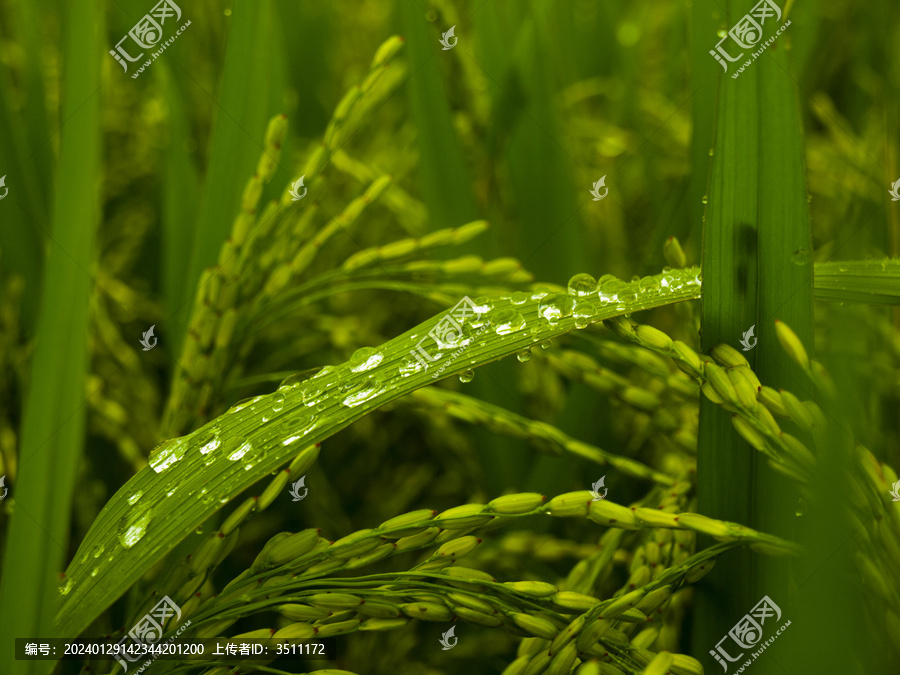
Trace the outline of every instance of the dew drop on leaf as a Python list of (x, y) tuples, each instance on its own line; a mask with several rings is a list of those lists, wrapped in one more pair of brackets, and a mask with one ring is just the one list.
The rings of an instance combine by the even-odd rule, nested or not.
[(597, 290), (597, 282), (591, 274), (583, 273), (572, 276), (568, 282), (567, 290), (569, 295), (579, 298), (583, 298), (593, 295)]
[(142, 497), (143, 493), (142, 491), (137, 491), (128, 497), (128, 501), (129, 505), (133, 505)]
[(639, 289), (641, 293), (645, 293), (658, 292), (660, 289), (660, 283), (654, 276), (649, 276), (641, 279), (639, 283)]
[(527, 301), (529, 297), (527, 293), (520, 291), (516, 291), (511, 294), (510, 300), (513, 305), (519, 305), (523, 304)]
[(317, 415), (307, 413), (298, 415), (285, 420), (279, 426), (277, 430), (279, 436), (284, 436), (286, 439), (282, 441), (282, 445), (289, 445), (300, 439), (317, 426)]
[(120, 520), (118, 531), (118, 538), (123, 547), (130, 548), (136, 544), (146, 533), (148, 525), (152, 517), (152, 509), (148, 508), (134, 508)]
[(573, 312), (576, 328), (582, 329), (588, 326), (595, 313), (594, 307), (592, 303), (585, 301), (581, 301), (575, 304)]
[(555, 325), (560, 319), (571, 315), (574, 305), (574, 300), (570, 296), (561, 294), (552, 294), (541, 300), (538, 311), (539, 315), (550, 323), (550, 325)]
[(408, 377), (413, 374), (421, 371), (424, 367), (417, 359), (411, 359), (399, 367), (399, 373), (401, 377)]
[(208, 454), (216, 449), (220, 446), (220, 441), (218, 437), (218, 427), (212, 427), (209, 429), (201, 429), (199, 432), (200, 453), (204, 455)]
[(249, 441), (244, 443), (232, 453), (228, 457), (229, 460), (236, 461), (242, 458), (248, 451), (252, 449), (251, 443)]
[(342, 401), (342, 404), (348, 407), (354, 407), (366, 401), (370, 400), (384, 391), (381, 380), (370, 377), (349, 382), (343, 386), (345, 397)]
[(275, 412), (279, 412), (283, 409), (285, 397), (283, 392), (277, 391), (271, 395), (270, 402), (270, 406), (271, 411)]
[(371, 347), (361, 347), (352, 354), (348, 362), (351, 371), (356, 373), (368, 371), (380, 364), (384, 357), (375, 349)]
[(461, 383), (467, 383), (471, 382), (474, 378), (474, 371), (470, 369), (464, 371), (459, 374), (459, 379)]
[(811, 255), (808, 249), (801, 248), (795, 251), (792, 256), (792, 262), (797, 265), (805, 265), (809, 263), (811, 259)]
[(495, 327), (495, 332), (499, 335), (506, 335), (518, 331), (525, 327), (526, 323), (525, 318), (516, 310), (511, 308), (507, 308), (497, 312), (492, 321)]
[(530, 349), (527, 349), (517, 353), (517, 357), (518, 361), (524, 363), (530, 361), (532, 357), (532, 353)]
[(183, 458), (186, 450), (186, 444), (184, 436), (165, 441), (156, 446), (151, 452), (149, 460), (150, 467), (157, 473), (161, 473)]

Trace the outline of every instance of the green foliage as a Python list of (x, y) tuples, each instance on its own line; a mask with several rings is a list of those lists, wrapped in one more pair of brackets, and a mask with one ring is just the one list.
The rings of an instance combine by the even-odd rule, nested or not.
[[(841, 61), (821, 74), (798, 75), (789, 31), (736, 81), (723, 74), (707, 51), (730, 22), (716, 3), (694, 2), (685, 45), (685, 10), (674, 5), (432, 0), (427, 3), (255, 3), (239, 0), (226, 12), (208, 5), (182, 8), (192, 26), (136, 81), (102, 53), (110, 40), (90, 12), (64, 13), (62, 50), (30, 4), (17, 3), (0, 74), (0, 158), (13, 157), (0, 232), (0, 472), (10, 490), (0, 514), (4, 558), (0, 597), (0, 656), (10, 661), (10, 636), (122, 637), (163, 595), (178, 603), (183, 615), (163, 626), (168, 639), (190, 618), (184, 637), (336, 638), (341, 658), (308, 663), (317, 673), (700, 673), (719, 669), (707, 652), (765, 592), (798, 624), (753, 668), (803, 671), (819, 630), (833, 643), (849, 635), (841, 668), (875, 672), (900, 652), (900, 578), (891, 569), (900, 549), (900, 502), (893, 502), (900, 336), (891, 308), (900, 296), (896, 219), (872, 156), (880, 150), (883, 106), (847, 82)], [(792, 8), (802, 67), (835, 33), (811, 8)], [(158, 672), (225, 674), (212, 661), (157, 661)], [(122, 673), (114, 660), (86, 659), (56, 671)], [(887, 86), (865, 54), (851, 65), (867, 73), (866, 94)], [(827, 594), (852, 611), (823, 626)], [(456, 335), (441, 330), (459, 303), (470, 309)], [(49, 672), (53, 663), (16, 661), (13, 673)], [(59, 139), (46, 146), (47, 114), (64, 122)], [(37, 66), (16, 54), (45, 46), (51, 58)], [(154, 324), (160, 345), (142, 351), (137, 338)], [(608, 197), (591, 201), (589, 186), (605, 174)], [(458, 44), (443, 51), (437, 38), (454, 24)], [(294, 666), (274, 662), (243, 667), (279, 674)], [(450, 652), (438, 640), (452, 625), (460, 643)], [(753, 324), (758, 344), (741, 352), (740, 339)], [(298, 201), (289, 191), (301, 175), (308, 192)], [(853, 6), (843, 1), (828, 11), (844, 18)]]

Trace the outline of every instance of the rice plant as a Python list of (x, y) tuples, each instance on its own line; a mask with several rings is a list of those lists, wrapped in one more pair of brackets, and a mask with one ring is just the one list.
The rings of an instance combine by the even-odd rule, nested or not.
[[(254, 673), (640, 674), (885, 672), (900, 656), (900, 494), (897, 409), (900, 350), (900, 190), (894, 62), (887, 48), (898, 29), (885, 5), (695, 1), (691, 4), (486, 0), (306, 3), (236, 0), (225, 7), (155, 2), (22, 3), (0, 4), (0, 450), (0, 672), (13, 674)], [(870, 52), (847, 49), (850, 22)]]

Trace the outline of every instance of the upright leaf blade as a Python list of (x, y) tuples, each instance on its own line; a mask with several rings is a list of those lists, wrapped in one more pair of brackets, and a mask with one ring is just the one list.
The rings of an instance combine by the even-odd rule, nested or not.
[(0, 660), (14, 675), (47, 671), (48, 662), (13, 660), (13, 637), (68, 635), (55, 629), (53, 619), (58, 597), (57, 576), (66, 559), (71, 507), (85, 430), (85, 378), (88, 354), (89, 308), (93, 285), (89, 272), (93, 267), (95, 234), (100, 215), (98, 196), (100, 153), (100, 56), (104, 51), (101, 41), (104, 26), (102, 10), (96, 0), (63, 10), (64, 39), (61, 118), (66, 121), (61, 130), (58, 182), (53, 210), (53, 237), (45, 269), (36, 346), (32, 366), (31, 386), (27, 394), (22, 432), (20, 469), (14, 491), (15, 509), (11, 522), (0, 586), (0, 605), (9, 610), (0, 612)]
[(208, 169), (191, 252), (189, 272), (181, 292), (173, 306), (179, 308), (178, 330), (171, 330), (170, 334), (183, 337), (191, 307), (191, 296), (204, 269), (215, 264), (222, 245), (230, 233), (244, 188), (250, 176), (248, 167), (254, 167), (264, 145), (260, 130), (265, 130), (267, 120), (271, 117), (270, 98), (273, 76), (274, 46), (271, 0), (254, 1), (236, 0), (234, 4), (217, 111), (212, 135)]

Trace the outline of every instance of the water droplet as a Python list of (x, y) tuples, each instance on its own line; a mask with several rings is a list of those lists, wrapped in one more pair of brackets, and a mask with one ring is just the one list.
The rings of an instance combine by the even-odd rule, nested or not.
[(709, 152), (708, 153), (710, 157), (714, 156), (714, 148), (710, 148)]
[(597, 292), (597, 282), (591, 274), (583, 273), (572, 276), (568, 283), (567, 290), (568, 294), (580, 298), (588, 297)]
[(94, 568), (91, 572), (91, 577), (96, 577), (99, 571), (99, 568)]
[(277, 391), (271, 395), (270, 402), (272, 412), (278, 412), (282, 410), (284, 405), (285, 398), (284, 393)]
[(707, 204), (708, 204), (708, 195), (704, 195), (701, 200), (704, 205)]
[(495, 327), (495, 332), (499, 335), (506, 335), (522, 329), (526, 324), (524, 317), (516, 310), (511, 308), (507, 308), (497, 312), (497, 314), (491, 319)]
[(96, 558), (100, 557), (105, 550), (105, 545), (99, 544), (92, 549), (92, 558)]
[(542, 349), (547, 349), (551, 347), (552, 343), (550, 340), (542, 341), (540, 345)]
[(229, 460), (236, 461), (241, 459), (246, 453), (252, 449), (252, 444), (248, 441), (243, 444), (231, 454), (228, 457)]
[(344, 397), (342, 404), (348, 407), (354, 407), (373, 398), (384, 391), (384, 388), (381, 380), (370, 377), (368, 378), (359, 378), (348, 382), (343, 385), (342, 390)]
[(128, 501), (129, 505), (133, 505), (143, 496), (143, 491), (137, 491), (128, 497)]
[(532, 353), (530, 349), (526, 349), (516, 354), (518, 361), (524, 363), (530, 361), (532, 358)]
[(384, 358), (382, 354), (372, 347), (361, 347), (354, 352), (349, 359), (348, 364), (352, 372), (358, 373), (367, 371), (377, 366)]
[(793, 263), (800, 266), (805, 265), (809, 263), (811, 259), (811, 253), (806, 249), (802, 248), (797, 250), (793, 253), (792, 260)]
[(326, 376), (332, 374), (335, 370), (335, 366), (327, 365), (323, 367), (314, 375), (309, 379), (318, 379)]
[(641, 293), (657, 292), (660, 288), (660, 282), (655, 277), (649, 276), (640, 280), (639, 285), (639, 289)]
[(615, 302), (618, 300), (618, 294), (628, 288), (626, 283), (614, 277), (611, 277), (602, 283), (599, 290), (599, 296), (602, 302), (606, 303)]
[(198, 535), (203, 533), (204, 529), (202, 525), (200, 525), (195, 529), (195, 533), (198, 534)]
[(310, 370), (305, 370), (294, 373), (281, 381), (277, 390), (285, 390), (294, 389), (310, 378), (312, 371)]
[(561, 294), (552, 294), (541, 300), (538, 311), (539, 315), (545, 319), (552, 325), (558, 324), (559, 319), (571, 315), (575, 303), (574, 299), (567, 295)]
[(64, 583), (59, 586), (59, 591), (61, 595), (67, 595), (71, 590), (74, 584), (72, 579), (66, 576)]
[(475, 370), (463, 370), (459, 375), (459, 381), (465, 384), (475, 379)]
[(592, 303), (585, 301), (576, 303), (573, 312), (576, 328), (582, 329), (588, 326), (595, 313), (595, 309)]
[(328, 401), (326, 400), (321, 400), (315, 406), (317, 411), (321, 412), (325, 410), (328, 406)]
[(253, 397), (244, 399), (234, 404), (227, 412), (227, 414), (233, 414), (249, 407), (252, 412), (254, 404), (264, 398), (264, 396), (260, 395)]
[(177, 486), (174, 487), (166, 493), (167, 498), (168, 497), (171, 497), (177, 490)]
[(510, 297), (510, 300), (513, 305), (519, 305), (523, 304), (527, 301), (529, 297), (527, 293), (520, 291), (513, 292)]
[(286, 420), (281, 423), (277, 430), (278, 434), (286, 437), (282, 445), (289, 445), (300, 439), (307, 434), (319, 424), (317, 422), (318, 416), (314, 414), (302, 414)]
[(118, 530), (118, 538), (123, 547), (130, 548), (136, 544), (145, 534), (149, 523), (152, 517), (152, 510), (148, 508), (136, 508), (121, 518)]
[(424, 367), (421, 362), (414, 358), (412, 358), (399, 367), (399, 373), (401, 377), (407, 377), (424, 369)]
[(150, 453), (149, 463), (156, 473), (161, 473), (183, 458), (186, 450), (186, 445), (184, 436), (166, 441), (156, 446)]
[(219, 429), (216, 427), (212, 427), (208, 429), (202, 429), (197, 432), (199, 435), (200, 453), (204, 455), (208, 454), (219, 447), (221, 442), (218, 437), (218, 433)]

